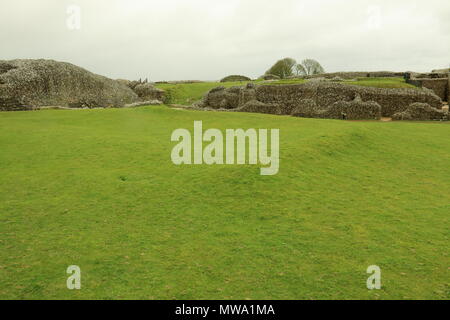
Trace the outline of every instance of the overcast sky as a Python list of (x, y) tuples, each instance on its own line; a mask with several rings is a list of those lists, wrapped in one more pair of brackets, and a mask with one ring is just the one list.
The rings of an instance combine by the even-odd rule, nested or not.
[(44, 58), (70, 62), (94, 72), (114, 78), (134, 79), (148, 77), (151, 81), (189, 79), (210, 80), (219, 79), (230, 74), (241, 74), (253, 77), (261, 76), (278, 58), (291, 57), (299, 61), (305, 58), (313, 58), (319, 61), (327, 71), (367, 71), (380, 70), (403, 71), (429, 71), (436, 68), (448, 68), (450, 63), (450, 0), (378, 0), (374, 1), (358, 0), (124, 0), (0, 0), (0, 59), (29, 58)]

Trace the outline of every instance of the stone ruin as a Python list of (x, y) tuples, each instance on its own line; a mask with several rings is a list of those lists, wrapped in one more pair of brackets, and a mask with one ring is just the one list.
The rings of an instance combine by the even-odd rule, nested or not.
[(351, 80), (361, 78), (376, 78), (383, 77), (387, 78), (394, 77), (404, 77), (404, 72), (380, 71), (374, 71), (370, 72), (364, 71), (365, 72), (353, 71), (348, 72), (341, 72), (325, 73), (305, 76), (301, 77), (305, 79), (324, 78), (327, 79), (340, 78), (346, 80)]
[(336, 81), (351, 80), (367, 78), (398, 78), (400, 77), (405, 79), (407, 83), (411, 84), (420, 88), (426, 88), (431, 90), (444, 101), (449, 101), (449, 77), (450, 69), (440, 69), (438, 70), (434, 70), (430, 73), (404, 72), (381, 71), (363, 72), (343, 72), (327, 73), (298, 77), (297, 75), (289, 78), (298, 79), (298, 78), (321, 81)]
[(118, 79), (118, 81), (124, 84), (133, 90), (144, 103), (149, 102), (155, 101), (159, 101), (161, 104), (164, 99), (165, 93), (164, 90), (157, 88), (152, 84), (148, 82), (148, 78), (143, 81), (140, 79), (137, 81), (133, 81)]
[(450, 73), (450, 68), (445, 68), (447, 69), (438, 69), (432, 70), (432, 73), (442, 73), (446, 74)]
[(414, 85), (421, 88), (426, 88), (431, 90), (444, 101), (449, 102), (450, 90), (450, 73), (445, 71), (445, 69), (441, 70), (434, 70), (440, 72), (424, 73), (419, 73), (409, 72), (405, 73), (405, 79), (407, 83)]
[(255, 85), (250, 83), (245, 86), (227, 88), (219, 87), (213, 89), (199, 102), (193, 106), (200, 108), (215, 109), (232, 111), (264, 113), (315, 118), (362, 120), (379, 119), (383, 117), (389, 117), (395, 119), (424, 120), (438, 120), (445, 119), (448, 115), (442, 108), (442, 100), (429, 90), (411, 89), (406, 88), (396, 89), (374, 88), (343, 84), (335, 82), (308, 82), (308, 83), (288, 85)]
[(0, 60), (0, 111), (34, 110), (46, 107), (79, 108), (96, 108), (123, 107), (147, 104), (162, 100), (163, 92), (147, 83), (136, 83), (134, 88), (128, 86), (131, 82), (124, 80), (113, 80), (90, 72), (73, 64), (42, 59), (36, 60), (26, 59), (28, 60)]

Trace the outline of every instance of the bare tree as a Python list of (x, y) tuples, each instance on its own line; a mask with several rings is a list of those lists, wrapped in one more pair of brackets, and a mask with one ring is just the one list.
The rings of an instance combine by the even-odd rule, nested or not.
[(321, 66), (319, 62), (313, 59), (304, 59), (301, 64), (297, 64), (296, 67), (296, 71), (297, 75), (301, 76), (305, 76), (324, 73), (325, 71), (323, 67)]

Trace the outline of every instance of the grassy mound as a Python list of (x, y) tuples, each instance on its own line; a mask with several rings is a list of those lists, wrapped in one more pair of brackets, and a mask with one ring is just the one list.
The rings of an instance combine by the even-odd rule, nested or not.
[(240, 75), (231, 75), (222, 79), (220, 82), (232, 82), (241, 81), (245, 81), (247, 82), (252, 80), (248, 77)]
[[(448, 123), (413, 123), (349, 122), (239, 113), (216, 113), (167, 109), (163, 106), (126, 109), (0, 113), (0, 298), (197, 299), (349, 299), (426, 298), (449, 299), (448, 230), (450, 206), (450, 144)], [(172, 130), (179, 128), (192, 128), (194, 120), (203, 120), (204, 128), (280, 128), (280, 174), (272, 177), (259, 176), (259, 166), (174, 166), (170, 159)], [(383, 290), (370, 292), (366, 287), (367, 267), (375, 264), (382, 268)], [(66, 287), (66, 268), (74, 263), (82, 269), (82, 290), (69, 291)]]

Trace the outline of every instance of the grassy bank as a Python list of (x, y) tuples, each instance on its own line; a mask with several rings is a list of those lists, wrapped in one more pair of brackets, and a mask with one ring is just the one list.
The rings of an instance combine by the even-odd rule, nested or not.
[(414, 89), (421, 90), (421, 89), (413, 85), (406, 83), (404, 79), (402, 78), (360, 78), (356, 80), (358, 81), (347, 81), (344, 83), (369, 87), (388, 88), (410, 88)]

